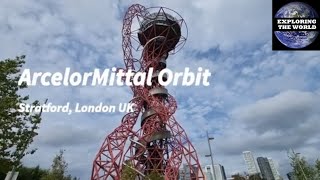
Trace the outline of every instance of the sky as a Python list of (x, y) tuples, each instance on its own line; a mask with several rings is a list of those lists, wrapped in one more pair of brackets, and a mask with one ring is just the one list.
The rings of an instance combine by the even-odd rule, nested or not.
[[(183, 49), (168, 58), (167, 67), (174, 71), (182, 71), (186, 66), (196, 71), (198, 67), (208, 68), (212, 73), (209, 86), (190, 87), (168, 86), (169, 92), (176, 98), (178, 105), (175, 117), (185, 130), (195, 147), (202, 165), (210, 164), (210, 159), (205, 157), (209, 150), (206, 139), (206, 131), (215, 138), (212, 142), (214, 162), (223, 165), (228, 176), (235, 173), (247, 171), (241, 152), (248, 150), (252, 151), (255, 157), (271, 157), (275, 162), (282, 177), (291, 170), (286, 150), (291, 148), (300, 153), (311, 162), (319, 158), (320, 138), (320, 82), (320, 52), (312, 51), (272, 51), (271, 1), (243, 0), (239, 1), (227, 0), (196, 0), (153, 1), (69, 0), (42, 1), (38, 0), (0, 0), (0, 59), (13, 58), (19, 55), (26, 55), (26, 63), (24, 67), (36, 72), (63, 72), (67, 66), (76, 71), (83, 72), (99, 68), (124, 67), (123, 61), (121, 32), (124, 13), (131, 4), (139, 3), (146, 7), (157, 6), (165, 6), (178, 12), (185, 20), (188, 26), (188, 39)], [(61, 149), (65, 149), (65, 158), (69, 165), (69, 173), (82, 179), (89, 179), (94, 158), (104, 139), (121, 121), (124, 113), (76, 113), (69, 115), (62, 113), (44, 113), (39, 133), (31, 147), (38, 149), (36, 153), (23, 159), (24, 164), (28, 166), (39, 165), (44, 168), (49, 168), (55, 155)], [(129, 87), (70, 87), (46, 87), (38, 85), (21, 92), (30, 95), (30, 99), (43, 101), (47, 98), (53, 104), (77, 103), (86, 104), (97, 104), (101, 102), (108, 104), (116, 104), (128, 102), (133, 98)]]

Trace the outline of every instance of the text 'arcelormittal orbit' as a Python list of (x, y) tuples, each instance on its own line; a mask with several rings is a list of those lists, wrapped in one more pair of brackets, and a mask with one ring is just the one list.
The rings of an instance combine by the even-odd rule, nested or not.
[[(126, 114), (123, 118), (120, 126), (107, 136), (103, 144), (94, 161), (91, 180), (103, 180), (112, 179), (116, 180), (125, 179), (151, 179), (152, 176), (159, 176), (166, 180), (174, 180), (178, 179), (180, 166), (184, 163), (188, 165), (190, 171), (188, 179), (205, 179), (201, 169), (195, 149), (188, 138), (186, 133), (173, 116), (176, 110), (177, 106), (175, 99), (169, 94), (167, 89), (159, 84), (157, 77), (160, 71), (166, 67), (167, 59), (169, 55), (173, 54), (183, 46), (186, 40), (187, 34), (187, 28), (185, 23), (179, 14), (167, 8), (162, 7), (152, 8), (146, 8), (138, 4), (129, 7), (124, 17), (122, 33), (123, 39), (122, 44), (123, 48), (125, 68), (124, 71), (132, 70), (135, 72), (143, 72), (148, 73), (149, 68), (153, 68), (152, 79), (152, 86), (131, 86), (134, 96), (130, 102), (135, 104), (134, 111)], [(139, 53), (139, 59), (133, 57)], [(139, 121), (138, 128), (133, 128)], [(166, 76), (162, 76), (164, 81), (166, 80)]]

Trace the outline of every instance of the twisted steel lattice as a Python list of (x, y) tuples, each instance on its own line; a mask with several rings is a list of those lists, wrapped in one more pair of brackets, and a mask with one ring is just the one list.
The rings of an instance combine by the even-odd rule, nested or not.
[[(149, 174), (156, 173), (162, 175), (167, 180), (174, 180), (178, 178), (179, 174), (179, 168), (183, 161), (188, 165), (192, 179), (204, 179), (203, 173), (201, 169), (195, 149), (188, 138), (186, 133), (173, 116), (177, 108), (177, 104), (174, 98), (169, 94), (165, 88), (161, 86), (155, 77), (152, 81), (152, 86), (131, 86), (134, 96), (130, 102), (135, 104), (134, 111), (129, 113), (124, 116), (120, 125), (110, 134), (105, 139), (94, 161), (91, 180), (112, 179), (119, 180), (123, 169), (127, 166), (136, 172), (136, 178), (141, 179)], [(138, 4), (130, 6), (124, 17), (122, 33), (123, 39), (122, 43), (124, 56), (125, 71), (132, 70), (136, 72), (144, 72), (148, 73), (148, 69), (151, 67), (158, 71), (166, 67), (165, 61), (169, 54), (175, 51), (178, 46), (182, 46), (186, 38), (181, 35), (178, 40), (176, 35), (172, 38), (172, 26), (167, 29), (155, 25), (148, 30), (153, 33), (146, 34), (140, 34), (139, 44), (145, 39), (148, 41), (143, 44), (142, 57), (138, 60), (133, 57), (133, 47), (132, 40), (135, 40), (135, 31), (132, 31), (133, 20), (137, 18), (141, 27), (141, 20), (146, 20), (152, 16), (147, 8)], [(165, 17), (168, 22), (171, 17), (165, 12), (166, 8), (160, 7), (155, 15)], [(174, 20), (173, 26), (181, 28), (184, 22), (183, 18)], [(141, 112), (141, 127), (137, 130), (133, 129)]]

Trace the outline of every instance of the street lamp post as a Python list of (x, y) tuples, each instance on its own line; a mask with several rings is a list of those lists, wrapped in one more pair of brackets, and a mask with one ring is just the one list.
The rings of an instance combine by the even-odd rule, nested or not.
[(209, 137), (208, 130), (207, 133), (207, 137), (208, 143), (210, 154), (205, 156), (206, 157), (211, 157), (212, 170), (213, 172), (214, 180), (216, 180), (215, 168), (214, 167), (213, 156), (211, 147), (210, 140), (214, 140), (214, 138), (213, 137)]

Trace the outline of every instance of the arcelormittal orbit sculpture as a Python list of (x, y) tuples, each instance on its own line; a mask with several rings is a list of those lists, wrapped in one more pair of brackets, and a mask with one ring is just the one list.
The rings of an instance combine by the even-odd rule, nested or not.
[[(148, 69), (152, 67), (154, 71), (152, 75), (152, 86), (131, 86), (134, 96), (130, 102), (135, 104), (134, 111), (127, 114), (123, 117), (121, 125), (110, 134), (106, 138), (94, 161), (91, 180), (105, 180), (109, 179), (120, 180), (124, 169), (129, 169), (137, 175), (131, 179), (143, 179), (153, 173), (162, 176), (166, 180), (174, 180), (178, 179), (179, 173), (179, 168), (183, 162), (188, 165), (188, 167), (190, 179), (204, 179), (203, 173), (201, 169), (195, 149), (188, 138), (186, 133), (173, 116), (176, 110), (177, 106), (175, 99), (169, 94), (167, 89), (159, 84), (158, 79), (158, 72), (166, 67), (166, 61), (169, 55), (174, 53), (183, 46), (186, 40), (187, 33), (187, 28), (185, 23), (181, 16), (172, 10), (163, 7), (147, 8), (138, 4), (130, 6), (124, 18), (122, 31), (123, 39), (123, 44), (124, 62), (126, 67), (124, 71), (132, 70), (135, 72), (144, 72), (148, 73)], [(134, 55), (139, 53), (139, 59), (135, 59)], [(137, 122), (139, 127), (134, 129), (134, 127)], [(184, 35), (182, 30), (186, 31)], [(167, 76), (163, 76), (164, 80)]]

